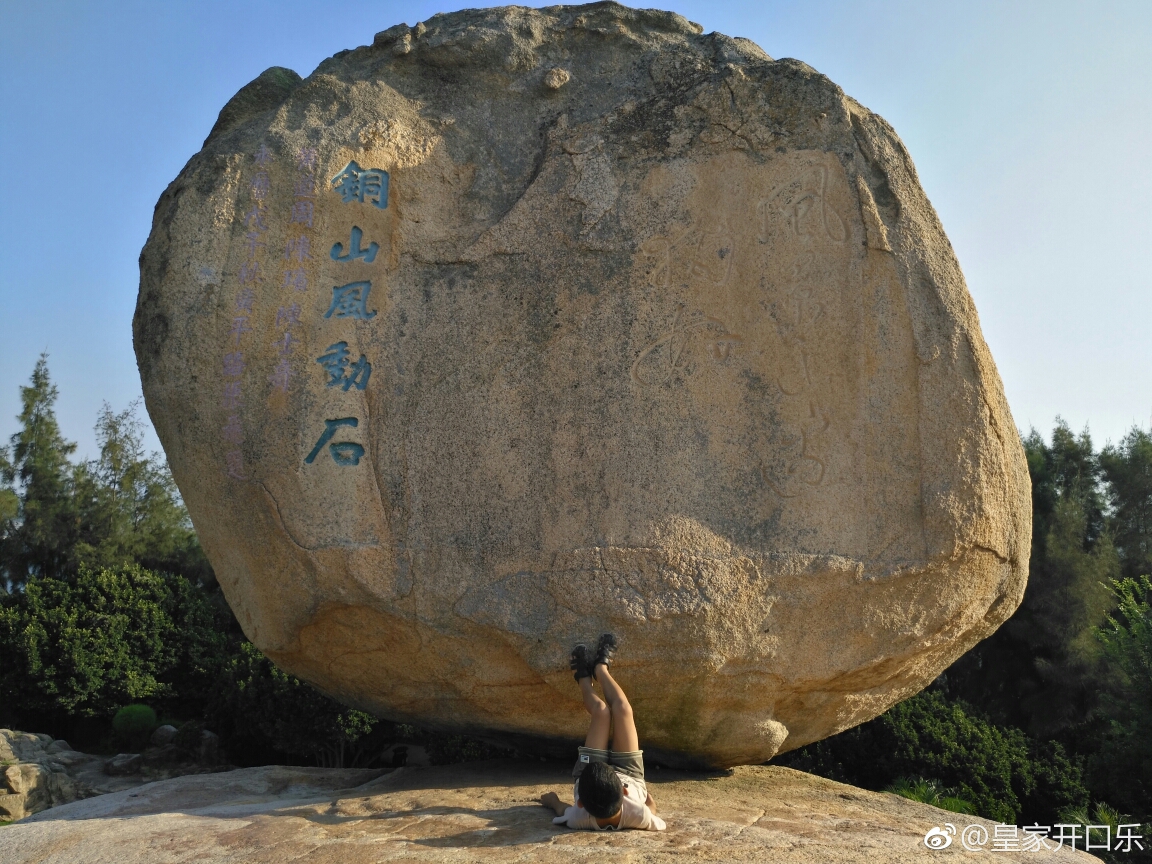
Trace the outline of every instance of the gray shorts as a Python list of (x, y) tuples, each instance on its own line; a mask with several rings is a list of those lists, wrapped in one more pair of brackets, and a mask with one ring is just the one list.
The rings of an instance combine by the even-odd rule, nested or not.
[(586, 766), (592, 762), (605, 762), (621, 773), (642, 781), (645, 781), (645, 774), (642, 750), (622, 752), (596, 749), (579, 746), (578, 751), (578, 757), (573, 770), (573, 777), (578, 778)]

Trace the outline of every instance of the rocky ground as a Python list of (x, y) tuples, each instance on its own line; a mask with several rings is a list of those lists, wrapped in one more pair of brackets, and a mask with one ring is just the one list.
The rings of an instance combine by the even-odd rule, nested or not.
[(68, 742), (43, 733), (31, 733), (0, 729), (0, 821), (18, 820), (49, 808), (100, 795), (134, 789), (144, 784), (173, 777), (220, 770), (215, 736), (204, 732), (195, 754), (183, 752), (171, 742), (177, 731), (168, 725), (156, 730), (148, 746), (139, 753), (123, 753), (112, 756), (100, 756), (74, 750)]
[[(869, 792), (778, 766), (743, 767), (726, 774), (704, 775), (653, 769), (649, 787), (669, 827), (666, 832), (587, 833), (553, 826), (550, 813), (534, 802), (547, 789), (568, 794), (567, 764), (506, 760), (437, 767), (407, 767), (389, 771), (266, 767), (169, 779), (48, 810), (0, 830), (0, 859), (11, 864), (175, 864), (179, 862), (338, 862), (346, 864), (400, 860), (421, 862), (580, 861), (649, 862), (659, 861), (788, 862), (900, 862), (979, 854), (965, 851), (958, 838), (942, 851), (926, 849), (923, 838), (930, 829), (952, 821), (960, 830), (977, 823), (992, 833), (993, 823), (947, 812), (889, 794)], [(998, 860), (1038, 862), (1091, 861), (1093, 856), (1067, 851), (995, 853)]]

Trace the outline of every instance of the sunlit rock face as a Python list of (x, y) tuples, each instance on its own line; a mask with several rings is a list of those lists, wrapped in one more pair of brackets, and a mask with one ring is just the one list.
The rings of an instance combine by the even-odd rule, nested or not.
[(621, 637), (617, 676), (632, 698), (644, 748), (667, 762), (724, 765), (756, 762), (861, 723), (917, 691), (1015, 610), (1025, 586), (1030, 530), (1029, 485), (1022, 449), (954, 253), (892, 128), (804, 63), (771, 59), (751, 42), (710, 33), (671, 13), (596, 6), (470, 10), (380, 32), (371, 45), (333, 56), (306, 79), (272, 68), (233, 97), (201, 150), (160, 198), (142, 266), (134, 339), (148, 407), (211, 563), (248, 636), (279, 665), (345, 702), (393, 719), (514, 741), (521, 747), (557, 746), (583, 737), (585, 717), (566, 663), (570, 644), (612, 629)]

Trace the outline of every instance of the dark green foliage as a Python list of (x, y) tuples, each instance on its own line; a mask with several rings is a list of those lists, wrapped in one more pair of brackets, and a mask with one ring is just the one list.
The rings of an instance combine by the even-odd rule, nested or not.
[(939, 692), (924, 692), (898, 705), (871, 722), (782, 757), (780, 763), (869, 789), (881, 790), (906, 777), (925, 776), (972, 805), (980, 816), (1020, 825), (1020, 819), (1050, 824), (1062, 809), (1085, 805), (1089, 798), (1078, 768), (1069, 760), (1059, 743), (1034, 741), (1019, 730), (994, 726), (961, 704), (949, 703)]
[(1111, 529), (1115, 542), (1121, 553), (1124, 576), (1133, 578), (1152, 573), (1152, 434), (1134, 427), (1118, 446), (1106, 446), (1099, 456), (1102, 471), (1107, 483), (1109, 501), (1112, 507)]
[[(395, 741), (423, 744), (436, 764), (492, 757), (500, 751), (463, 736), (440, 735), (391, 724), (343, 705), (277, 668), (251, 644), (232, 634), (220, 607), (206, 590), (177, 575), (159, 574), (134, 566), (93, 570), (84, 567), (72, 580), (33, 576), (20, 591), (0, 596), (0, 689), (0, 725), (47, 730), (99, 744), (99, 728), (115, 729), (130, 704), (145, 701), (171, 716), (195, 719), (180, 729), (193, 754), (204, 724), (217, 733), (233, 761), (244, 764), (297, 761), (327, 766), (356, 766), (370, 764)], [(141, 738), (117, 728), (118, 745), (144, 746)], [(147, 732), (156, 726), (152, 713)]]
[(380, 720), (373, 715), (345, 706), (278, 668), (247, 641), (240, 643), (224, 670), (205, 716), (210, 727), (219, 734), (233, 761), (249, 764), (297, 759), (323, 766), (359, 767), (374, 764), (391, 744), (401, 742), (425, 746), (431, 764), (448, 764), (504, 756), (510, 753), (465, 736), (441, 734)]
[(1099, 748), (1089, 759), (1089, 776), (1094, 788), (1108, 790), (1108, 801), (1123, 810), (1147, 818), (1152, 812), (1152, 579), (1144, 575), (1139, 579), (1130, 578), (1112, 582), (1119, 608), (1097, 632), (1108, 658), (1122, 674), (1121, 683), (1104, 700), (1109, 725), (1101, 737)]
[(371, 734), (379, 722), (372, 715), (341, 705), (298, 679), (283, 672), (248, 642), (243, 642), (229, 660), (207, 714), (209, 726), (219, 734), (231, 754), (270, 749), (279, 753), (300, 755), (319, 765), (355, 767), (372, 761), (386, 745)]
[(133, 749), (140, 749), (145, 745), (150, 734), (158, 725), (156, 712), (149, 706), (141, 704), (135, 704), (122, 707), (112, 718), (112, 727), (119, 739)]
[(416, 739), (426, 748), (431, 765), (453, 764), (512, 756), (513, 751), (501, 748), (483, 741), (465, 736), (424, 732), (418, 733)]
[[(1124, 813), (1100, 801), (1092, 808), (1085, 807), (1068, 809), (1061, 814), (1061, 823), (1086, 826), (1089, 839), (1094, 848), (1092, 853), (1110, 864), (1146, 864), (1152, 860), (1152, 843), (1147, 842), (1152, 838), (1152, 824), (1142, 824), (1130, 814)], [(1144, 850), (1139, 849), (1137, 844), (1118, 841), (1120, 826), (1129, 826), (1124, 833), (1143, 838)], [(1101, 848), (1110, 842), (1112, 849), (1106, 852)]]
[(74, 718), (109, 718), (123, 705), (145, 700), (155, 705), (184, 709), (203, 700), (218, 674), (227, 640), (216, 624), (216, 613), (203, 591), (179, 576), (165, 576), (135, 566), (80, 571), (72, 580), (33, 576), (19, 592), (0, 596), (0, 655), (6, 659), (0, 667), (0, 723), (18, 728), (67, 728)]
[(195, 759), (199, 753), (203, 736), (204, 728), (203, 724), (198, 721), (187, 721), (179, 726), (176, 734), (171, 742), (184, 757), (190, 759)]
[(1093, 627), (1102, 620), (1113, 602), (1105, 584), (1119, 573), (1119, 561), (1105, 528), (1104, 503), (1098, 484), (1100, 469), (1087, 432), (1076, 436), (1059, 420), (1049, 445), (1034, 431), (1023, 441), (1033, 486), (1033, 533), (1029, 580), (1021, 607), (993, 636), (976, 646), (946, 673), (949, 692), (978, 706), (999, 723), (1019, 727), (1039, 738), (1068, 736), (1094, 715), (1102, 674), (1102, 653), (1093, 635)]

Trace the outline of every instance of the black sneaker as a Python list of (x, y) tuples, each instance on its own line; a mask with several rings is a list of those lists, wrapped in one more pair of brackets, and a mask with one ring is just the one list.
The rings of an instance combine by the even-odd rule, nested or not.
[(588, 649), (585, 644), (581, 643), (573, 647), (570, 657), (570, 667), (574, 673), (574, 678), (577, 682), (582, 678), (593, 676), (593, 669), (589, 657)]
[(611, 666), (614, 655), (618, 647), (618, 641), (615, 635), (611, 633), (604, 633), (599, 638), (596, 647), (596, 653), (592, 663), (593, 668), (597, 665)]

